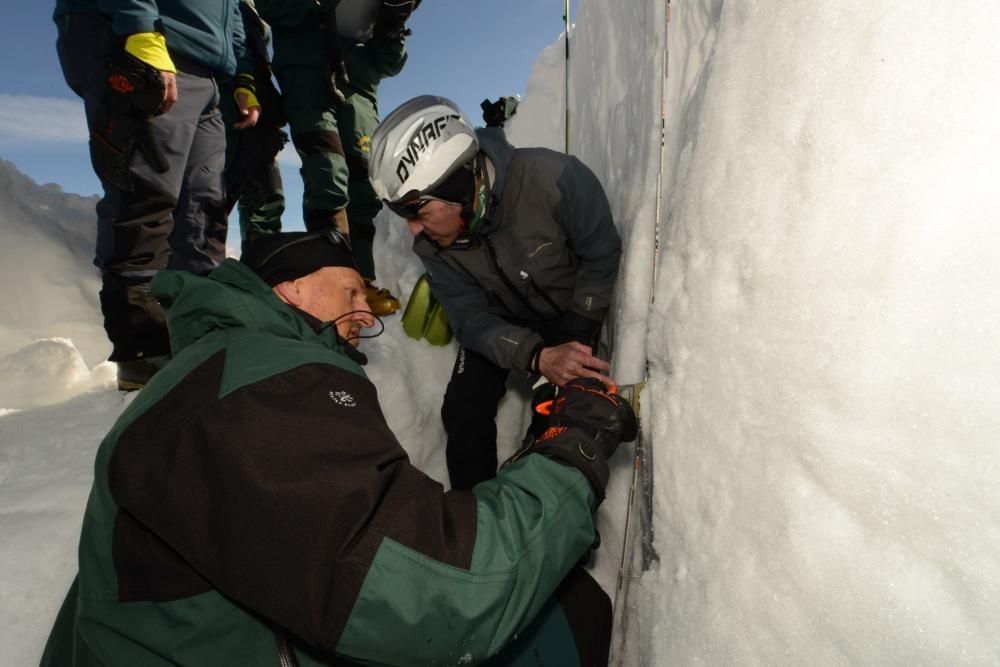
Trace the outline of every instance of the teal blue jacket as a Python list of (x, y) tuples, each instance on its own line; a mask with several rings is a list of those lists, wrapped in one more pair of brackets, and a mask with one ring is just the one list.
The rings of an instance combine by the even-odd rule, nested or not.
[(102, 14), (110, 20), (115, 34), (125, 36), (140, 32), (159, 32), (164, 35), (170, 52), (204, 66), (223, 76), (231, 76), (238, 72), (253, 72), (245, 41), (245, 34), (237, 0), (57, 0), (54, 15), (56, 20), (65, 15), (76, 13)]
[(526, 455), (471, 492), (448, 491), (413, 467), (383, 417), (376, 391), (332, 327), (314, 329), (244, 265), (228, 259), (208, 277), (162, 270), (150, 287), (166, 306), (174, 358), (134, 399), (102, 442), (80, 537), (78, 586), (72, 590), (51, 634), (43, 666), (279, 665), (279, 656), (295, 652), (299, 666), (337, 664), (338, 656), (375, 664), (475, 664), (496, 653), (528, 625), (594, 539), (591, 486), (579, 471), (541, 455)]

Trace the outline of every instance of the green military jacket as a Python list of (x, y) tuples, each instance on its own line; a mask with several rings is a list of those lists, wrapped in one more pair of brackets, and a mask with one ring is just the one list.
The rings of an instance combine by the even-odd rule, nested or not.
[[(318, 3), (311, 0), (256, 0), (256, 7), (259, 14), (272, 28), (274, 44), (274, 65), (276, 69), (292, 66), (324, 67), (327, 63), (326, 33), (323, 27), (327, 9), (326, 3)], [(402, 70), (407, 58), (404, 37), (386, 39), (373, 38), (361, 44), (340, 37), (340, 46), (352, 89), (363, 94), (376, 101), (378, 84), (383, 79), (395, 76)]]

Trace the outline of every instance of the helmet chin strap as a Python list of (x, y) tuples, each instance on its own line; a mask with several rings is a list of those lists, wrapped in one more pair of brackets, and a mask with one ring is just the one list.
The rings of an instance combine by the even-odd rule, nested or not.
[(476, 229), (485, 211), (489, 187), (484, 157), (480, 153), (476, 158), (474, 164), (474, 173), (477, 185), (473, 197), (462, 202), (461, 218), (463, 222), (462, 234), (468, 234)]

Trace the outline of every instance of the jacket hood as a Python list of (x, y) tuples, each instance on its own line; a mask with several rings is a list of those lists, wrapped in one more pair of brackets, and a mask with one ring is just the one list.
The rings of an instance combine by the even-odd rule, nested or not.
[(174, 355), (211, 332), (224, 329), (245, 328), (285, 338), (314, 342), (330, 349), (340, 349), (335, 326), (326, 327), (318, 333), (292, 308), (280, 300), (266, 283), (250, 269), (235, 259), (226, 259), (220, 266), (204, 277), (177, 270), (160, 270), (149, 286), (151, 293), (160, 300), (166, 313), (172, 351)]

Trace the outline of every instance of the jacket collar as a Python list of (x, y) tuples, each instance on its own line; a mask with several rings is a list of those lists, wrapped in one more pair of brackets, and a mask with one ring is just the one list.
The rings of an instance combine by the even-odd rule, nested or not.
[(516, 149), (508, 142), (504, 130), (500, 128), (487, 128), (478, 128), (476, 132), (480, 143), (480, 151), (488, 160), (493, 171), (492, 176), (491, 190), (486, 211), (476, 233), (482, 234), (491, 232), (502, 218), (501, 211), (501, 204), (506, 181), (507, 170)]
[(226, 259), (220, 266), (204, 277), (182, 271), (160, 270), (150, 285), (150, 292), (161, 301), (166, 312), (173, 355), (213, 331), (237, 328), (245, 328), (285, 338), (301, 340), (344, 353), (350, 346), (337, 335), (336, 327), (328, 326), (313, 327), (302, 315), (307, 315), (282, 302), (265, 282), (246, 266), (234, 259)]

